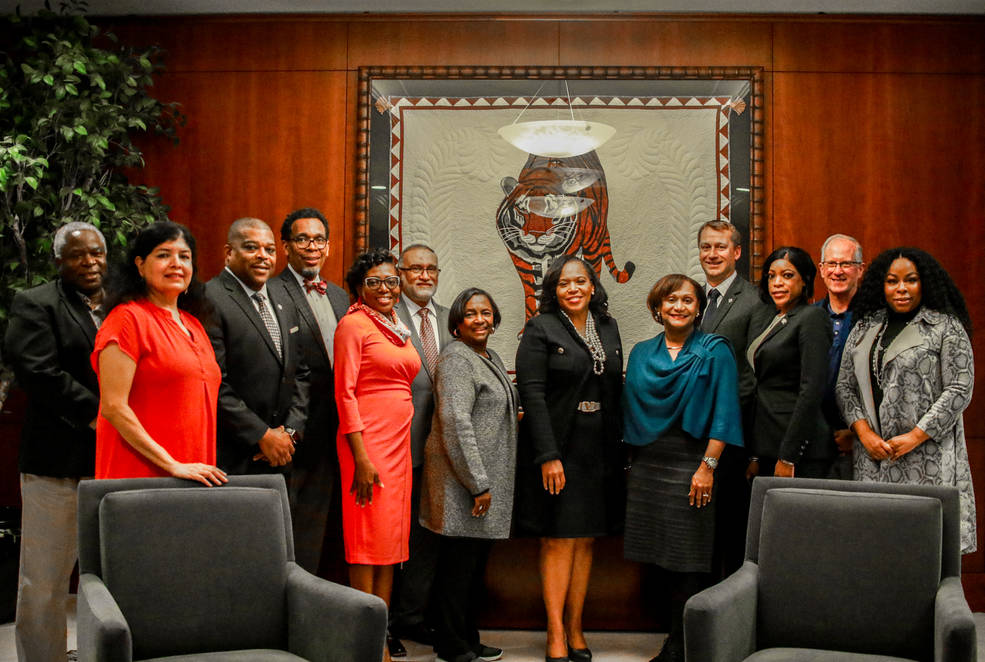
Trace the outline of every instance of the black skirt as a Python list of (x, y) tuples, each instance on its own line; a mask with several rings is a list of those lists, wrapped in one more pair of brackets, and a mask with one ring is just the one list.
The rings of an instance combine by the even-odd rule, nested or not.
[(706, 442), (691, 437), (678, 428), (673, 428), (652, 444), (639, 449), (628, 478), (624, 555), (630, 560), (655, 564), (675, 572), (711, 572), (715, 529), (715, 510), (717, 499), (717, 480), (713, 488), (712, 500), (708, 506), (697, 508), (689, 504), (688, 497), (692, 476), (699, 467), (706, 448)]
[(623, 526), (625, 501), (624, 450), (622, 445), (605, 441), (607, 437), (601, 412), (589, 413), (575, 412), (570, 435), (562, 451), (562, 460), (565, 476), (565, 486), (559, 494), (553, 496), (544, 490), (540, 465), (521, 461), (517, 483), (516, 509), (514, 521), (517, 535), (558, 538), (597, 537), (618, 533)]

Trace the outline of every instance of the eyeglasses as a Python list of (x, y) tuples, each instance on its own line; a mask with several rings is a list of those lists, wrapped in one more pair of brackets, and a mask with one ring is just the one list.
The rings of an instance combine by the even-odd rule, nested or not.
[(419, 276), (425, 272), (432, 277), (436, 276), (440, 273), (440, 269), (435, 265), (430, 265), (426, 266), (420, 265), (413, 265), (408, 267), (397, 267), (402, 271), (408, 271), (415, 276)]
[(822, 267), (833, 270), (839, 267), (844, 270), (861, 265), (861, 261), (845, 261), (841, 262), (831, 261), (820, 262)]
[(317, 249), (324, 249), (328, 242), (328, 239), (324, 236), (309, 237), (302, 234), (291, 239), (291, 241), (297, 248), (306, 248), (312, 245)]
[(392, 276), (384, 278), (373, 277), (365, 278), (363, 282), (364, 286), (370, 289), (380, 289), (381, 285), (385, 285), (389, 289), (394, 289), (399, 286), (400, 282), (399, 278), (395, 276)]

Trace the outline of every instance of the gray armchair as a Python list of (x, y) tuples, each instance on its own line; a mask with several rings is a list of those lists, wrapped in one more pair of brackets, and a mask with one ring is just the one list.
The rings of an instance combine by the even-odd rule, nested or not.
[(124, 662), (153, 659), (229, 662), (271, 660), (333, 660), (378, 662), (382, 658), (387, 616), (385, 604), (379, 598), (317, 578), (295, 564), (290, 513), (284, 480), (280, 475), (231, 476), (228, 485), (210, 488), (171, 478), (83, 481), (79, 487), (79, 555), (78, 646), (80, 662)]
[(960, 557), (958, 491), (952, 488), (808, 479), (757, 478), (754, 483), (747, 533), (746, 560), (741, 569), (723, 581), (690, 598), (685, 609), (685, 649), (688, 662), (891, 662), (895, 661), (974, 662), (976, 658), (976, 628), (960, 582)]

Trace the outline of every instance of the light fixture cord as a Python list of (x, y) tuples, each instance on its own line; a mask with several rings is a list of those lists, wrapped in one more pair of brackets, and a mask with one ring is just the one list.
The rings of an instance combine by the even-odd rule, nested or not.
[(527, 104), (519, 114), (512, 124), (516, 124), (520, 119), (525, 111), (529, 108), (533, 101), (538, 97), (540, 92), (543, 88), (547, 81), (545, 80), (540, 86), (533, 96), (530, 99)]

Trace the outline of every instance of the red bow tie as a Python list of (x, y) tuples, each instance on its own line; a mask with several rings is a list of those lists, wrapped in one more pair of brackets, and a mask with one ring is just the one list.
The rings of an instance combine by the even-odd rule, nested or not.
[(306, 279), (304, 282), (305, 291), (308, 292), (315, 290), (321, 295), (325, 295), (327, 291), (327, 283), (323, 280), (316, 281), (312, 279), (310, 280)]

